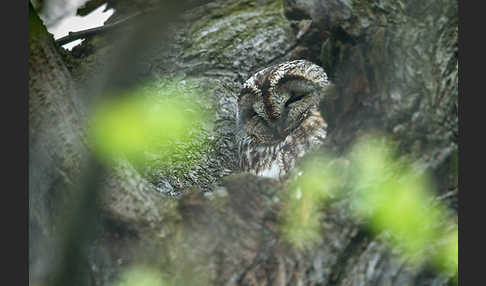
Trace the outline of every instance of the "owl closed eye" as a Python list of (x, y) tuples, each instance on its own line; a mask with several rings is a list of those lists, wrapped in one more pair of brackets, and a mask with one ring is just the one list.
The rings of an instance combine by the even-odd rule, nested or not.
[(327, 126), (319, 111), (319, 103), (325, 97), (327, 88), (330, 84), (326, 74), (322, 68), (306, 60), (297, 60), (270, 67), (258, 72), (244, 83), (238, 99), (237, 126), (239, 161), (242, 170), (261, 176), (282, 179), (295, 164), (296, 160), (301, 157), (309, 150), (323, 143), (326, 136), (326, 130)]

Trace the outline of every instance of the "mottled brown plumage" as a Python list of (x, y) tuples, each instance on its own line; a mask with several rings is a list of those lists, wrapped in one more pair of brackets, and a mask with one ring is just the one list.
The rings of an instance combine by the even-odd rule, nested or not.
[(258, 72), (244, 83), (238, 99), (238, 136), (240, 165), (241, 169), (257, 175), (282, 179), (295, 164), (295, 160), (301, 157), (309, 150), (323, 143), (326, 136), (327, 125), (319, 111), (319, 103), (323, 99), (330, 84), (326, 74), (322, 68), (306, 60), (298, 60), (284, 63), (267, 68)]

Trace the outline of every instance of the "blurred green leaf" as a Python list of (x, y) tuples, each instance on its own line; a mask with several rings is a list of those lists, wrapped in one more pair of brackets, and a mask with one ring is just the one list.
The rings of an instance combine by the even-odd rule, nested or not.
[[(206, 114), (192, 101), (185, 100), (180, 94), (186, 92), (170, 86), (160, 90), (153, 89), (139, 89), (116, 96), (111, 96), (97, 104), (93, 110), (90, 123), (89, 137), (94, 149), (99, 156), (109, 161), (123, 154), (133, 160), (141, 159), (144, 152), (151, 152), (156, 153), (162, 151), (171, 152), (177, 142), (184, 142), (189, 140), (192, 128), (198, 123), (208, 120)], [(195, 91), (194, 96), (198, 96)]]
[[(360, 141), (354, 148), (352, 165), (356, 168), (354, 182), (356, 193), (354, 197), (354, 209), (358, 217), (365, 218), (369, 221), (372, 231), (377, 234), (387, 231), (391, 236), (391, 243), (403, 249), (410, 260), (418, 264), (425, 262), (429, 257), (429, 249), (444, 235), (440, 225), (449, 219), (443, 206), (435, 206), (431, 204), (433, 196), (430, 192), (432, 186), (428, 178), (414, 169), (413, 165), (395, 158), (393, 145), (383, 138), (377, 137)], [(441, 250), (440, 256), (446, 260), (457, 260), (457, 253), (454, 254), (453, 245)]]
[(319, 158), (306, 162), (302, 168), (302, 171), (297, 171), (297, 178), (290, 186), (288, 195), (284, 209), (282, 229), (284, 237), (287, 241), (299, 248), (309, 246), (318, 240), (320, 236), (322, 215), (319, 211), (322, 206), (329, 197), (335, 186), (337, 177), (332, 168), (329, 167), (329, 160), (326, 158)]
[(453, 275), (457, 272), (457, 230), (452, 234), (445, 234), (444, 225), (451, 225), (451, 219), (447, 214), (445, 207), (439, 204), (432, 204), (433, 198), (431, 191), (433, 187), (428, 177), (406, 159), (397, 159), (395, 145), (384, 137), (378, 136), (368, 136), (360, 140), (353, 148), (349, 160), (332, 160), (328, 157), (314, 157), (303, 164), (302, 171), (298, 171), (297, 179), (291, 183), (283, 212), (283, 220), (282, 229), (284, 238), (295, 246), (300, 247), (310, 246), (320, 238), (323, 215), (322, 208), (330, 197), (341, 195), (347, 189), (351, 189), (352, 210), (359, 221), (367, 221), (372, 232), (376, 234), (387, 233), (392, 247), (397, 247), (402, 250), (408, 261), (418, 265), (426, 261), (431, 262), (439, 269)]
[(442, 243), (437, 251), (437, 255), (435, 257), (435, 264), (443, 271), (457, 276), (458, 270), (458, 231), (457, 226), (455, 229), (443, 237)]
[(165, 281), (162, 276), (160, 272), (159, 272), (154, 269), (144, 266), (136, 266), (129, 269), (124, 272), (121, 276), (118, 286), (170, 286), (170, 284)]

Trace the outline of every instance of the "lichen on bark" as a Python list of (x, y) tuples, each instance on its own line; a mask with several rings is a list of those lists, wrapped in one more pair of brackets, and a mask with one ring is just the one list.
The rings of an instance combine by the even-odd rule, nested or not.
[[(342, 155), (360, 135), (375, 129), (388, 133), (401, 145), (401, 155), (423, 162), (424, 170), (434, 172), (441, 181), (440, 192), (457, 182), (456, 164), (457, 148), (457, 11), (455, 2), (443, 0), (432, 3), (416, 1), (285, 1), (273, 0), (251, 1), (215, 1), (204, 2), (183, 13), (180, 20), (169, 24), (169, 38), (154, 38), (151, 47), (138, 57), (133, 77), (149, 86), (163, 89), (167, 79), (180, 83), (182, 89), (201, 90), (200, 107), (211, 113), (211, 126), (197, 134), (192, 141), (171, 155), (155, 154), (153, 165), (136, 169), (124, 160), (117, 166), (120, 170), (107, 180), (102, 218), (103, 234), (92, 246), (91, 264), (96, 266), (95, 286), (115, 282), (120, 271), (142, 256), (157, 265), (173, 265), (163, 269), (187, 274), (182, 267), (187, 266), (202, 278), (198, 283), (220, 285), (243, 285), (257, 281), (271, 281), (277, 283), (335, 285), (392, 285), (430, 283), (445, 285), (450, 280), (425, 269), (408, 268), (383, 243), (386, 239), (373, 237), (349, 216), (347, 199), (333, 201), (322, 210), (325, 231), (319, 244), (311, 251), (295, 250), (280, 240), (278, 213), (286, 186), (275, 181), (238, 173), (234, 140), (236, 100), (242, 82), (258, 70), (287, 60), (304, 57), (323, 65), (337, 87), (338, 97), (323, 108), (324, 118), (329, 122), (329, 137), (325, 149)], [(111, 34), (86, 40), (77, 52), (65, 55), (65, 63), (76, 53), (81, 57), (68, 63), (78, 94), (89, 103), (90, 89), (115, 75), (106, 66), (111, 64), (109, 55), (121, 48)], [(156, 189), (185, 191), (177, 201), (158, 194)], [(174, 265), (182, 261), (173, 258), (182, 253), (194, 258), (194, 263)], [(196, 150), (189, 161), (185, 160), (187, 150)], [(122, 18), (129, 10), (120, 9), (115, 17)]]

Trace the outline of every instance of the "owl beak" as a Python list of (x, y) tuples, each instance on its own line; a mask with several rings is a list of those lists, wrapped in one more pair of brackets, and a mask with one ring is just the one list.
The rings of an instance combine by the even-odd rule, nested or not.
[(285, 129), (283, 125), (279, 122), (279, 123), (276, 128), (276, 130), (278, 134), (280, 137), (284, 137), (284, 135)]
[(289, 127), (287, 124), (286, 120), (283, 118), (279, 118), (277, 122), (276, 123), (276, 128), (275, 126), (276, 132), (281, 139), (285, 138), (289, 133)]

